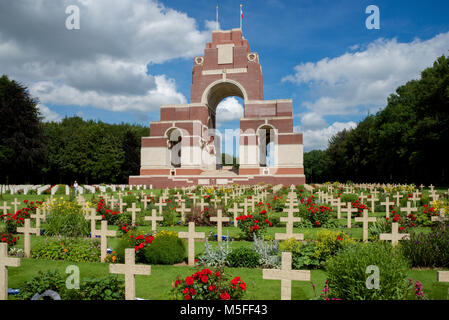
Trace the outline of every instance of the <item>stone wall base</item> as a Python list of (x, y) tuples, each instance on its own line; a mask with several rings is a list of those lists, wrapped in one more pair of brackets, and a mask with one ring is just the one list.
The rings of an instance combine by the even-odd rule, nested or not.
[(236, 177), (229, 177), (191, 176), (131, 176), (129, 179), (129, 185), (152, 185), (155, 189), (166, 188), (174, 188), (206, 185), (229, 186), (234, 184), (241, 185), (269, 184), (276, 185), (281, 184), (286, 186), (306, 184), (306, 180), (305, 175), (270, 175), (248, 176), (240, 175)]

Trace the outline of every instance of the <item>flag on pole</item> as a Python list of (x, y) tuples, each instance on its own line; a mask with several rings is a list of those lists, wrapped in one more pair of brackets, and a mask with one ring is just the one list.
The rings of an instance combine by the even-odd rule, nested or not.
[(243, 13), (243, 8), (242, 10), (243, 5), (241, 3), (240, 8), (240, 29), (242, 29), (242, 21), (244, 16)]

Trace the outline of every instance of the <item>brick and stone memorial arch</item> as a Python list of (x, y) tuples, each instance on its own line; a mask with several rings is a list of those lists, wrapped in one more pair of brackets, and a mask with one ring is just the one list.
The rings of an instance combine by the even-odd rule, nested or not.
[[(264, 100), (262, 67), (257, 53), (251, 51), (248, 41), (242, 35), (241, 28), (228, 31), (213, 31), (212, 42), (206, 44), (204, 56), (195, 57), (192, 74), (191, 97), (189, 105), (161, 105), (160, 121), (150, 123), (150, 136), (142, 139), (140, 176), (130, 176), (129, 183), (133, 185), (152, 185), (157, 188), (203, 185), (250, 184), (264, 183), (289, 185), (305, 183), (303, 160), (303, 137), (301, 133), (293, 133), (293, 106), (292, 99)], [(231, 96), (240, 97), (244, 103), (244, 115), (240, 122), (239, 171), (227, 170), (221, 163), (221, 136), (216, 133), (216, 110), (220, 102)], [(273, 151), (273, 158), (268, 165), (267, 158), (269, 144)]]

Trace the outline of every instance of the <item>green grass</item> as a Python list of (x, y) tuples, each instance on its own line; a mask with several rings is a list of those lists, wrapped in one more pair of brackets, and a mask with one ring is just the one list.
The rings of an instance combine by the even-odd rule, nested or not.
[[(201, 268), (153, 265), (150, 276), (136, 276), (136, 297), (152, 300), (171, 300), (170, 290), (172, 284), (179, 275), (182, 279), (192, 274)], [(239, 276), (247, 283), (247, 293), (244, 299), (253, 300), (280, 300), (281, 281), (262, 279), (262, 269), (228, 268), (224, 270), (230, 277)], [(16, 268), (9, 268), (9, 288), (18, 288), (29, 279), (37, 274), (37, 270), (57, 270), (64, 274), (67, 267), (74, 263), (56, 261), (21, 259), (21, 266)], [(408, 277), (422, 282), (424, 291), (428, 298), (432, 300), (448, 300), (449, 283), (438, 283), (436, 270), (411, 270)], [(318, 270), (311, 270), (311, 281), (292, 281), (292, 300), (306, 300), (313, 299), (315, 295), (311, 282), (316, 285), (316, 294), (320, 295), (326, 279), (326, 271)], [(76, 263), (79, 268), (81, 278), (100, 278), (108, 275), (108, 264), (96, 263)], [(408, 297), (413, 300), (413, 293)], [(15, 299), (11, 295), (9, 299)], [(122, 275), (118, 276), (123, 279)]]

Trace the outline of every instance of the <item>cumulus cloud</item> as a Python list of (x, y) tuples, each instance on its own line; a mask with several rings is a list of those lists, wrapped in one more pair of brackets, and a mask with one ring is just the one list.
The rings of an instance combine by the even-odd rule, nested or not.
[(305, 151), (318, 150), (325, 150), (328, 146), (329, 139), (340, 131), (352, 129), (358, 125), (354, 122), (350, 122), (344, 123), (340, 122), (336, 122), (331, 125), (327, 127), (320, 129), (307, 129), (305, 130), (300, 126), (294, 128), (295, 132), (302, 132), (303, 134)]
[(314, 112), (310, 112), (303, 114), (301, 117), (301, 128), (304, 130), (317, 130), (325, 128), (327, 126), (327, 122), (324, 120), (322, 116)]
[[(51, 104), (77, 106), (92, 106), (114, 111), (126, 111), (130, 110), (138, 112), (157, 110), (161, 104), (172, 103), (185, 103), (185, 97), (177, 91), (175, 82), (163, 75), (150, 75), (146, 65), (161, 63), (177, 58), (189, 58), (201, 54), (214, 23), (205, 21), (206, 30), (200, 31), (195, 19), (189, 17), (184, 13), (168, 8), (159, 2), (150, 0), (123, 1), (119, 0), (40, 0), (38, 1), (0, 1), (0, 63), (3, 73), (28, 85), (31, 92), (37, 96), (43, 104)], [(67, 30), (65, 26), (67, 15), (64, 10), (70, 5), (77, 5), (80, 10), (80, 30)]]
[(47, 106), (40, 104), (38, 104), (37, 107), (42, 117), (44, 122), (57, 122), (61, 121), (61, 116), (57, 113), (50, 110)]
[(243, 116), (244, 112), (243, 107), (237, 99), (237, 98), (233, 97), (229, 97), (229, 98), (223, 100), (217, 107), (217, 116), (216, 114), (217, 123), (224, 122), (228, 122), (232, 121), (239, 120), (244, 117)]
[(289, 81), (299, 85), (304, 84), (308, 85), (316, 99), (312, 101), (305, 101), (302, 106), (313, 113), (324, 115), (331, 115), (358, 114), (369, 109), (385, 107), (390, 94), (394, 93), (399, 86), (413, 79), (418, 79), (422, 70), (430, 66), (441, 55), (448, 54), (449, 42), (449, 31), (427, 40), (416, 39), (409, 43), (401, 43), (394, 39), (379, 39), (362, 48), (355, 45), (350, 50), (359, 50), (334, 58), (325, 58), (315, 63), (311, 62), (300, 64), (295, 67), (295, 73), (284, 78), (283, 81)]

